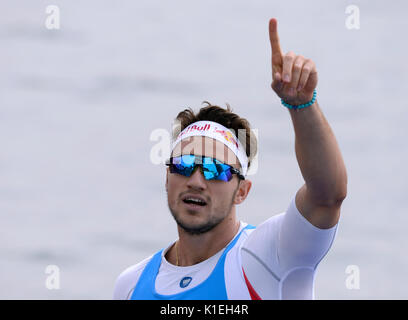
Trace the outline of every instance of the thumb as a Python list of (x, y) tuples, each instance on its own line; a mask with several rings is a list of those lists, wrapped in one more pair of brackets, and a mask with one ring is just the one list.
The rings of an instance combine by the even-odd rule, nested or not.
[(282, 90), (284, 83), (282, 82), (282, 78), (281, 73), (277, 72), (274, 73), (273, 81), (271, 85), (272, 89), (276, 92), (278, 92)]

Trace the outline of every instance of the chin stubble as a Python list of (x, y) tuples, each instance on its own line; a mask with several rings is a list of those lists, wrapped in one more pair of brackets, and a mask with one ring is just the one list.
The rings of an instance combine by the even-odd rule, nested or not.
[[(196, 226), (192, 227), (185, 224), (180, 220), (177, 212), (173, 210), (168, 201), (168, 206), (170, 211), (178, 226), (179, 226), (190, 235), (199, 235), (210, 231), (211, 230), (224, 220), (228, 215), (219, 218), (215, 217), (211, 218), (210, 220), (205, 223), (198, 226)], [(231, 211), (236, 193), (239, 187), (239, 182), (238, 185), (234, 192), (230, 202), (229, 208), (228, 208), (227, 212), (230, 213)]]

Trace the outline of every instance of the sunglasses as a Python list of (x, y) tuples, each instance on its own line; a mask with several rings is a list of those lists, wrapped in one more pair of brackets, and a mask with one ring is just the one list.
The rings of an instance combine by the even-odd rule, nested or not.
[(200, 167), (201, 171), (203, 173), (205, 180), (216, 180), (228, 182), (233, 178), (233, 174), (237, 174), (239, 179), (245, 180), (245, 177), (241, 174), (239, 170), (214, 158), (202, 156), (192, 155), (180, 155), (182, 156), (172, 157), (166, 161), (166, 165), (169, 166), (170, 172), (180, 174), (187, 177), (191, 176), (197, 167)]

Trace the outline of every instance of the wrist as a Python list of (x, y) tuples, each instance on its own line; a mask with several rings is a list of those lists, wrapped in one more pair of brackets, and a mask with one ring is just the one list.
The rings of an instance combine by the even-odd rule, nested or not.
[(283, 105), (289, 109), (296, 110), (306, 108), (314, 104), (316, 100), (316, 94), (317, 96), (316, 89), (313, 92), (313, 94), (310, 100), (305, 103), (302, 103), (300, 104), (296, 102), (288, 101), (288, 102), (281, 98), (281, 101), (282, 105)]

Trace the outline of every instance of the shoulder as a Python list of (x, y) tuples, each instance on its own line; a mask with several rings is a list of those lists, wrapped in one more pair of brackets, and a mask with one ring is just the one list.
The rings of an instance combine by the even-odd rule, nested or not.
[(327, 229), (321, 229), (315, 226), (306, 219), (300, 212), (296, 205), (295, 196), (293, 196), (286, 210), (268, 219), (262, 223), (249, 235), (244, 244), (243, 251), (247, 254), (259, 257), (268, 265), (285, 269), (299, 265), (315, 267), (325, 255), (328, 251), (332, 244), (337, 230), (337, 225)]
[(317, 227), (307, 220), (302, 214), (296, 204), (296, 195), (292, 197), (286, 210), (269, 218), (258, 226), (249, 238), (256, 237), (271, 237), (272, 234), (275, 237), (283, 232), (286, 232), (294, 234), (298, 234), (298, 232), (309, 235), (320, 236), (332, 238), (337, 228), (337, 224), (330, 228), (325, 229)]
[(139, 279), (139, 278), (145, 267), (154, 255), (152, 255), (140, 262), (127, 268), (123, 271), (120, 274), (116, 280), (115, 285), (113, 299), (116, 300), (128, 300)]
[(286, 212), (282, 212), (269, 218), (258, 225), (254, 228), (245, 230), (245, 235), (244, 246), (247, 246), (252, 243), (261, 243), (264, 245), (271, 242), (271, 237), (275, 237), (278, 235), (280, 226), (281, 226), (284, 216)]

